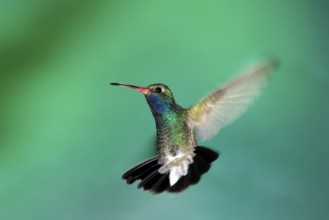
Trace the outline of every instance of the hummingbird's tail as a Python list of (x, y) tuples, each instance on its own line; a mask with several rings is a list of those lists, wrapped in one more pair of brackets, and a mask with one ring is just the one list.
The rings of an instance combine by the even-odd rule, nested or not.
[(142, 188), (145, 190), (150, 190), (151, 192), (156, 194), (165, 191), (178, 193), (186, 189), (190, 185), (198, 183), (200, 179), (202, 174), (206, 173), (210, 168), (210, 164), (218, 158), (219, 154), (211, 149), (199, 146), (197, 146), (194, 151), (195, 155), (193, 158), (193, 162), (189, 166), (187, 175), (181, 177), (175, 184), (171, 186), (169, 180), (169, 172), (163, 174), (158, 171), (162, 165), (158, 163), (159, 156), (153, 157), (143, 162), (132, 168), (123, 174), (122, 178), (126, 180), (127, 184), (131, 184), (140, 178), (141, 182), (138, 184), (138, 188)]

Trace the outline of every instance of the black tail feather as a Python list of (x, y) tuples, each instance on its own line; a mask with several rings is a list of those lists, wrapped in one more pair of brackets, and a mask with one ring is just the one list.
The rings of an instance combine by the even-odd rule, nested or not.
[(164, 191), (173, 192), (177, 193), (183, 191), (189, 186), (198, 183), (202, 175), (207, 172), (210, 168), (210, 164), (218, 158), (219, 154), (216, 152), (205, 147), (197, 146), (195, 149), (195, 156), (193, 159), (193, 163), (189, 165), (188, 172), (187, 176), (183, 176), (172, 186), (170, 186), (169, 179), (169, 173), (162, 174), (157, 171), (162, 166), (158, 162), (159, 157), (157, 156), (149, 159), (143, 162), (132, 168), (123, 174), (122, 178), (126, 180), (127, 184), (131, 184), (140, 178), (141, 182), (138, 184), (138, 188), (142, 188), (145, 190), (149, 190), (153, 193), (160, 193)]
[(136, 181), (134, 180), (141, 179), (142, 179), (149, 175), (149, 171), (150, 172), (159, 168), (158, 161), (159, 157), (157, 156), (152, 158), (151, 158), (139, 164), (127, 171), (122, 175), (122, 178), (126, 180), (127, 184), (131, 184)]
[(135, 176), (135, 180), (138, 179), (144, 180), (146, 178), (151, 174), (149, 173), (153, 173), (153, 172), (158, 170), (159, 169), (159, 165), (157, 164), (156, 164), (152, 166), (147, 169), (138, 175)]
[(198, 155), (196, 155), (193, 159), (195, 164), (197, 165), (197, 168), (200, 174), (206, 173), (210, 168), (210, 164), (205, 161), (202, 156)]
[(196, 149), (195, 153), (200, 155), (206, 162), (210, 163), (214, 161), (218, 158), (219, 154), (218, 153), (211, 150), (205, 147), (198, 146)]
[(163, 175), (159, 173), (157, 169), (155, 170), (150, 174), (143, 179), (142, 180), (138, 185), (138, 189), (139, 188), (143, 187), (145, 191), (146, 190), (149, 190), (157, 181), (157, 180)]
[(189, 178), (191, 184), (195, 184), (199, 182), (201, 175), (197, 167), (196, 163), (191, 163), (193, 164), (190, 164), (188, 174), (189, 172), (190, 177), (189, 175)]
[(167, 173), (165, 174), (163, 174), (153, 186), (151, 190), (152, 192), (156, 193), (160, 193), (166, 190), (168, 186), (168, 182), (169, 174)]

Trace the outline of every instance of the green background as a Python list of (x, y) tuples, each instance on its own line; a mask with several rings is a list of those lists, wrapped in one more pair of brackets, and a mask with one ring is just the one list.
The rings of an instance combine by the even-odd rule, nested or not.
[[(329, 89), (328, 2), (316, 0), (281, 0), (273, 1), (251, 0), (247, 1), (209, 0), (198, 1), (186, 0), (123, 0), (107, 1), (83, 0), (57, 1), (43, 0), (15, 1), (1, 0), (0, 6), (0, 220), (70, 220), (109, 219), (113, 220), (140, 219), (253, 219), (329, 219), (329, 176), (328, 172), (329, 140), (328, 99)], [(221, 156), (199, 184), (180, 194), (167, 194), (153, 195), (125, 184), (120, 175), (130, 167), (152, 155), (154, 146), (155, 126), (151, 113), (142, 95), (132, 90), (109, 86), (109, 82), (129, 83), (144, 86), (159, 82), (169, 85), (180, 105), (188, 107), (217, 86), (231, 78), (251, 60), (267, 55), (277, 57), (281, 63), (280, 69), (274, 74), (259, 100), (242, 117), (211, 140), (200, 144), (221, 151)]]

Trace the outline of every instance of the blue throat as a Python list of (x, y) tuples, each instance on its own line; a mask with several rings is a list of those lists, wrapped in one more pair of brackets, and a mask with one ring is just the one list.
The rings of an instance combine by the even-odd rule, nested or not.
[(170, 107), (170, 102), (166, 100), (161, 99), (159, 96), (152, 94), (148, 94), (150, 95), (146, 95), (146, 99), (153, 113), (159, 114), (163, 114), (167, 112), (169, 112), (168, 111)]

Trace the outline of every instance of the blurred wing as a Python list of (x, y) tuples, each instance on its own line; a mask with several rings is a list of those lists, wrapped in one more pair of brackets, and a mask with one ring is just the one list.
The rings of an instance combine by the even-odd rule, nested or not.
[(202, 99), (187, 110), (188, 114), (196, 129), (200, 138), (203, 140), (209, 139), (219, 132), (221, 128), (225, 127), (239, 117), (259, 95), (261, 90), (267, 83), (267, 78), (272, 69), (275, 67), (275, 63), (271, 61), (264, 61), (257, 64), (248, 69), (239, 76)]

